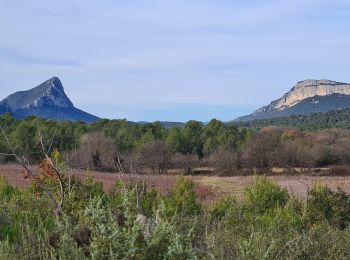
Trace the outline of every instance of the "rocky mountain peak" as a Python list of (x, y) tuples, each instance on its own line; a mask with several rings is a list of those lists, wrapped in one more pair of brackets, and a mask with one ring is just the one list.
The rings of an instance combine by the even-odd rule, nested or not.
[(76, 108), (66, 94), (63, 87), (62, 83), (58, 77), (52, 77), (52, 78), (29, 90), (17, 92), (9, 96), (0, 102), (0, 115), (8, 111), (18, 118), (24, 118), (28, 116), (36, 116), (49, 119), (78, 121), (91, 122), (98, 120), (98, 117), (87, 113)]
[(52, 78), (48, 80), (48, 85), (51, 85), (52, 88), (55, 88), (60, 90), (64, 92), (64, 89), (62, 84), (59, 78), (57, 77), (52, 77)]
[(36, 87), (26, 91), (20, 91), (13, 94), (9, 96), (0, 103), (5, 106), (10, 107), (14, 111), (22, 109), (48, 106), (65, 108), (74, 107), (72, 103), (65, 93), (63, 86), (61, 82), (58, 77), (53, 77)]

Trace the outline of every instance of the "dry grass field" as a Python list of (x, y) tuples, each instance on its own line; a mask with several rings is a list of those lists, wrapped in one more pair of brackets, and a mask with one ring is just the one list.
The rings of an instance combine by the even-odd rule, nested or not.
[[(242, 196), (244, 188), (254, 182), (255, 176), (233, 176), (229, 177), (209, 176), (191, 176), (195, 183), (195, 190), (199, 201), (203, 203), (209, 202), (224, 195), (236, 195), (238, 198)], [(266, 177), (275, 181), (281, 186), (287, 188), (290, 193), (300, 198), (306, 197), (308, 187), (312, 188), (312, 184), (316, 181), (319, 181), (332, 189), (339, 187), (350, 194), (350, 176), (315, 176), (303, 174), (276, 174), (278, 173)], [(174, 184), (176, 180), (177, 176), (173, 175), (137, 175), (139, 176), (125, 175), (121, 176), (114, 173), (89, 172), (89, 174), (96, 180), (102, 182), (105, 190), (108, 191), (116, 182), (121, 177), (125, 183), (129, 183), (137, 178), (145, 181), (145, 183), (148, 189), (157, 188), (163, 194), (167, 194)], [(31, 180), (25, 178), (25, 175), (21, 167), (17, 165), (0, 165), (0, 176), (2, 176), (12, 185), (19, 187), (27, 187), (31, 185)], [(67, 173), (73, 175), (82, 179), (87, 177), (87, 173), (82, 170), (72, 170)]]
[[(289, 193), (294, 195), (300, 198), (305, 198), (307, 193), (308, 187), (311, 188), (314, 182), (318, 181), (322, 183), (330, 188), (334, 190), (339, 187), (348, 193), (350, 193), (350, 176), (314, 176), (297, 174), (293, 175), (276, 175), (267, 176), (268, 179), (271, 179), (278, 183), (281, 186), (288, 189)], [(204, 176), (195, 179), (197, 183), (199, 183), (203, 185), (212, 187), (212, 188), (216, 194), (228, 194), (237, 196), (238, 198), (242, 196), (244, 188), (254, 182), (255, 176), (238, 176), (226, 177), (208, 176)]]
[[(142, 180), (146, 185), (148, 189), (156, 188), (163, 194), (167, 194), (174, 185), (176, 181), (177, 177), (176, 175), (129, 175), (127, 174), (121, 175), (114, 173), (91, 172), (87, 172), (83, 170), (70, 170), (67, 174), (74, 176), (84, 179), (88, 176), (92, 176), (96, 181), (102, 182), (103, 186), (106, 191), (110, 190), (115, 184), (119, 180), (121, 179), (127, 184), (136, 180)], [(25, 178), (26, 175), (23, 170), (21, 166), (17, 165), (0, 165), (0, 176), (3, 177), (12, 185), (20, 188), (25, 187), (30, 187), (32, 180)], [(214, 191), (212, 187), (201, 183), (196, 180), (195, 186), (195, 190), (199, 202), (204, 203), (209, 202), (215, 199), (218, 195), (218, 193)], [(37, 167), (32, 167), (32, 170), (35, 171)]]

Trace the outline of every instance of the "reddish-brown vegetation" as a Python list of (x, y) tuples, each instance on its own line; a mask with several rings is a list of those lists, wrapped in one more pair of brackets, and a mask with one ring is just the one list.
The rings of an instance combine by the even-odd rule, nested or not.
[[(73, 169), (74, 170), (69, 170), (67, 174), (83, 179), (87, 177), (88, 175), (93, 177), (97, 181), (102, 182), (103, 186), (106, 191), (110, 190), (115, 184), (121, 178), (125, 184), (138, 180), (144, 181), (147, 188), (152, 189), (154, 188), (159, 190), (163, 195), (167, 194), (174, 185), (178, 176), (170, 175), (132, 175), (124, 174), (122, 175), (114, 173), (96, 172), (87, 172), (83, 170), (79, 170)], [(23, 170), (20, 165), (0, 165), (0, 176), (3, 176), (10, 184), (21, 188), (24, 187), (30, 187), (32, 180), (28, 178), (26, 178), (26, 174)], [(208, 186), (198, 183), (196, 183), (195, 188), (196, 193), (199, 201), (205, 203), (213, 200), (216, 195), (212, 188)], [(38, 170), (38, 167), (32, 167), (33, 172), (34, 171)], [(40, 165), (39, 170), (44, 166)]]
[[(305, 198), (307, 190), (307, 184), (310, 189), (315, 181), (320, 181), (330, 188), (334, 190), (338, 187), (342, 188), (345, 192), (350, 193), (350, 179), (349, 168), (345, 167), (332, 167), (327, 170), (327, 174), (321, 174), (324, 176), (320, 176), (301, 174), (271, 174), (268, 178), (272, 179), (282, 186), (288, 189), (291, 194), (301, 198)], [(195, 183), (195, 190), (199, 201), (203, 203), (209, 202), (225, 194), (232, 194), (241, 197), (244, 187), (254, 182), (254, 176), (232, 176), (228, 177), (210, 176), (189, 176)], [(86, 171), (73, 169), (67, 172), (71, 175), (83, 179), (90, 175), (97, 181), (102, 182), (103, 186), (106, 191), (110, 190), (120, 177), (126, 184), (139, 180), (144, 181), (148, 189), (158, 189), (163, 195), (167, 194), (174, 185), (177, 177), (176, 175), (131, 175), (127, 174), (121, 175), (114, 173), (97, 172), (93, 171), (87, 173)], [(0, 165), (0, 176), (2, 176), (12, 185), (19, 187), (29, 187), (31, 184), (31, 180), (26, 178), (26, 174), (19, 165)], [(38, 170), (38, 167), (32, 167), (31, 170)]]

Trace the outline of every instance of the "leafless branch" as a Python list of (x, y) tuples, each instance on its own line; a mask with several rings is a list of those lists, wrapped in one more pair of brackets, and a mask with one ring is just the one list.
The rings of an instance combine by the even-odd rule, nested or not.
[[(65, 197), (64, 185), (64, 181), (63, 180), (62, 175), (59, 170), (54, 163), (51, 158), (48, 154), (46, 149), (45, 148), (43, 136), (40, 127), (38, 122), (38, 127), (39, 139), (41, 146), (42, 152), (47, 161), (49, 162), (58, 180), (60, 189), (60, 196), (59, 194), (60, 200), (58, 203), (53, 197), (51, 198), (55, 201), (54, 206), (55, 204), (56, 213), (59, 214), (61, 212)], [(51, 142), (49, 150), (50, 149), (51, 149)]]
[(118, 177), (123, 186), (124, 191), (126, 188), (126, 186), (122, 177), (124, 173), (124, 171), (119, 155), (114, 161), (115, 166), (117, 170)]
[[(274, 258), (275, 259), (279, 258), (287, 248), (292, 246), (293, 243), (296, 243), (301, 239), (306, 237), (304, 235), (300, 235), (302, 236), (299, 236), (287, 242), (284, 246), (278, 253)], [(311, 244), (311, 240), (307, 237), (307, 238), (310, 242)]]

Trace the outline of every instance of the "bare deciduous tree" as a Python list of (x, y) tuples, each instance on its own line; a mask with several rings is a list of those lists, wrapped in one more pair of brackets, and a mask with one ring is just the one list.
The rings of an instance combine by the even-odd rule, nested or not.
[(81, 168), (89, 168), (95, 170), (112, 170), (115, 166), (115, 162), (118, 157), (117, 148), (112, 139), (103, 135), (102, 133), (89, 133), (82, 136), (80, 146), (77, 150), (72, 153), (71, 161), (73, 166)]
[(277, 151), (276, 160), (279, 166), (284, 167), (290, 168), (297, 167), (301, 169), (302, 172), (305, 168), (309, 169), (315, 166), (317, 159), (312, 147), (302, 143), (300, 140), (295, 140), (293, 141), (288, 141), (282, 144), (280, 148)]
[(249, 142), (243, 154), (243, 160), (245, 164), (248, 168), (257, 168), (258, 170), (269, 169), (275, 164), (277, 156), (276, 152), (281, 143), (281, 137), (283, 133), (283, 129), (276, 127), (269, 127), (263, 129), (256, 133)]
[(137, 160), (140, 166), (143, 167), (150, 168), (153, 173), (158, 173), (158, 174), (166, 172), (170, 164), (171, 160), (171, 155), (170, 148), (166, 145), (164, 141), (160, 140), (155, 140), (145, 144), (140, 147), (137, 151)]
[(183, 169), (184, 173), (187, 174), (191, 174), (193, 170), (193, 168), (198, 167), (199, 163), (199, 159), (197, 155), (188, 154), (184, 155), (185, 154), (176, 153), (178, 154), (173, 155), (172, 160), (173, 164), (176, 168)]
[(225, 175), (233, 175), (238, 172), (239, 164), (239, 158), (237, 154), (221, 146), (208, 157), (208, 161), (210, 166), (214, 167), (216, 171), (220, 174)]

